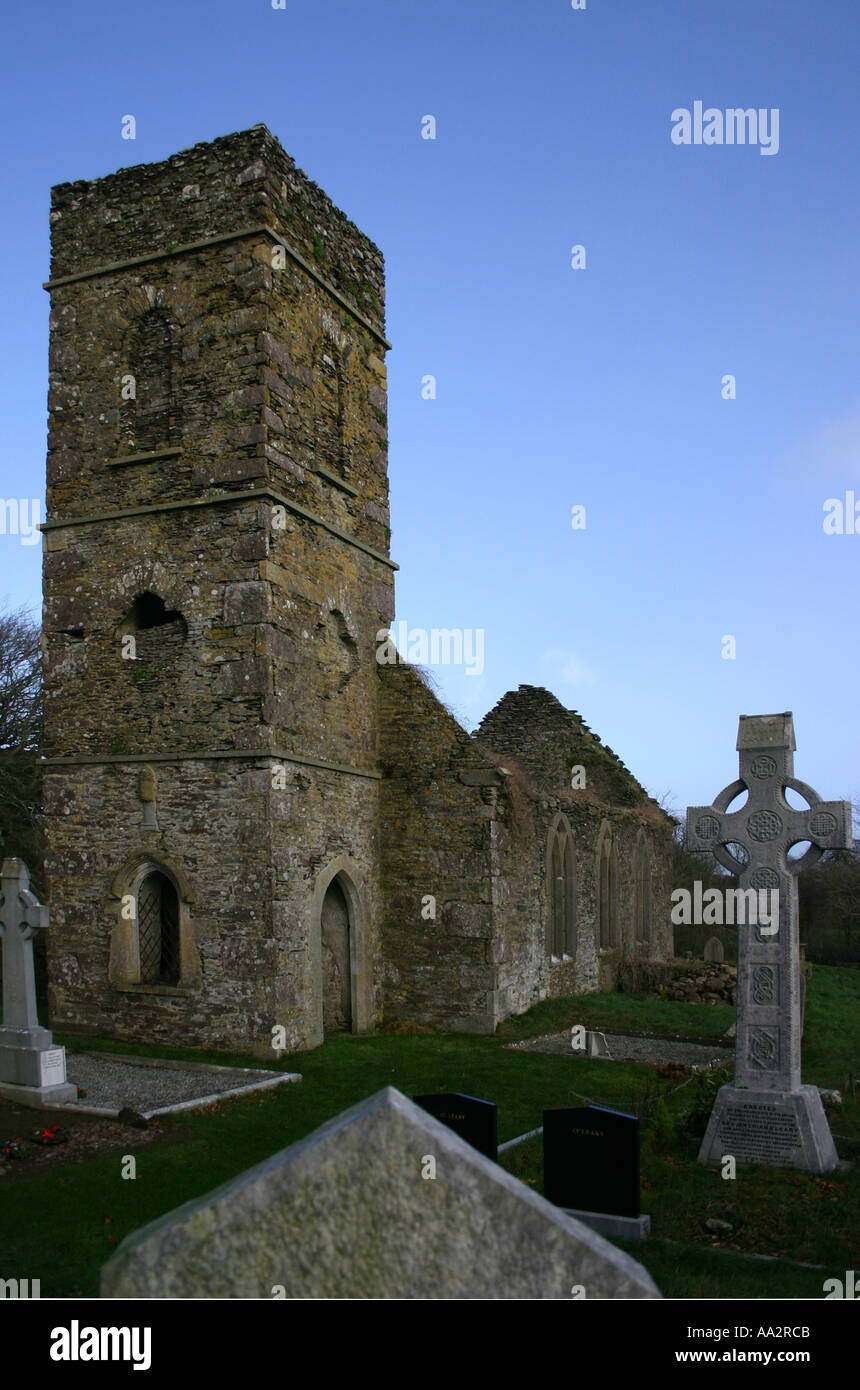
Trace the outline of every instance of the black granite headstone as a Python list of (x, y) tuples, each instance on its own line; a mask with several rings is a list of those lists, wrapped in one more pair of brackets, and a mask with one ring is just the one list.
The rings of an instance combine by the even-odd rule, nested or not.
[(477, 1150), (493, 1161), (497, 1161), (497, 1106), (493, 1103), (459, 1093), (443, 1093), (413, 1096), (413, 1102), (449, 1127)]
[(637, 1117), (595, 1106), (566, 1109), (550, 1109), (543, 1113), (544, 1193), (547, 1200), (560, 1207), (637, 1218), (640, 1214), (639, 1148), (639, 1122)]

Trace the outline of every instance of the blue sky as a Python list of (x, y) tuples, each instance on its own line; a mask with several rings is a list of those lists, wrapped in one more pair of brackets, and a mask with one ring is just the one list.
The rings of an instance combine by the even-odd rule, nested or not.
[[(392, 556), (398, 561), (397, 616), (412, 628), (482, 629), (485, 654), (480, 676), (446, 665), (435, 670), (439, 692), (468, 727), (518, 683), (544, 685), (581, 714), (650, 789), (679, 807), (708, 801), (735, 776), (737, 715), (794, 710), (798, 774), (827, 798), (859, 796), (857, 587), (860, 535), (824, 533), (824, 501), (860, 491), (858, 152), (860, 12), (854, 0), (723, 0), (592, 0), (575, 12), (568, 0), (290, 1), (279, 11), (267, 0), (125, 6), (81, 0), (73, 6), (17, 7), (5, 16), (0, 99), (4, 191), (0, 497), (44, 497), (50, 185), (103, 175), (263, 121), (309, 174), (384, 251), (387, 269)], [(779, 147), (672, 143), (672, 112), (696, 103), (779, 111)], [(41, 548), (0, 534), (0, 602), (39, 608)], [(136, 141), (120, 138), (123, 115), (136, 116)], [(585, 246), (586, 269), (571, 269), (571, 246)], [(586, 506), (586, 529), (571, 528), (572, 506)], [(436, 399), (422, 399), (422, 377), (436, 377)], [(436, 140), (420, 136), (425, 115), (436, 117)], [(723, 399), (723, 377), (736, 377), (736, 400)]]

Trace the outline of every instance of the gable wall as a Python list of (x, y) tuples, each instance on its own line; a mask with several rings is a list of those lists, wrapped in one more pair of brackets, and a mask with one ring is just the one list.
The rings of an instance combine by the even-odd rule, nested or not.
[[(412, 667), (399, 663), (379, 667), (381, 725), (380, 762), (385, 777), (380, 787), (380, 839), (384, 904), (383, 941), (385, 1018), (423, 1024), (454, 1031), (492, 1032), (498, 1011), (494, 946), (494, 898), (501, 886), (493, 881), (491, 843), (499, 835), (497, 809), (499, 779), (494, 767), (422, 681)], [(422, 900), (430, 894), (436, 899), (435, 921), (422, 918)], [(461, 777), (476, 779), (478, 784), (462, 782)]]

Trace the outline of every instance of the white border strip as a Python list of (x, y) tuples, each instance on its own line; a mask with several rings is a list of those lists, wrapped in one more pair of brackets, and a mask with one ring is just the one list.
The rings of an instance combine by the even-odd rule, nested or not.
[(271, 1088), (286, 1082), (298, 1082), (302, 1080), (301, 1074), (286, 1073), (282, 1075), (256, 1083), (250, 1084), (198, 1098), (146, 1111), (138, 1112), (146, 1119), (186, 1110), (200, 1108), (217, 1103), (224, 1099), (240, 1096), (259, 1090)]
[(543, 1125), (522, 1135), (508, 1141), (498, 1147), (498, 1153), (501, 1153), (526, 1141), (543, 1133)]

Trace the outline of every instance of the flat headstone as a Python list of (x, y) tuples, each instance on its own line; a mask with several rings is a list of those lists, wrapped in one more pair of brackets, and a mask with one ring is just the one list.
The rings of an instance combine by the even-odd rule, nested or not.
[(498, 1148), (497, 1133), (497, 1106), (493, 1103), (461, 1093), (439, 1093), (413, 1096), (414, 1103), (448, 1126), (463, 1139), (488, 1158), (496, 1161)]
[(639, 1144), (639, 1122), (637, 1117), (595, 1106), (544, 1110), (544, 1192), (546, 1199), (559, 1207), (638, 1219), (640, 1213)]
[(571, 1299), (583, 1288), (585, 1298), (660, 1298), (659, 1290), (638, 1263), (524, 1185), (390, 1086), (335, 1118), (310, 1135), (209, 1194), (188, 1203), (129, 1236), (102, 1271), (101, 1296), (124, 1298), (192, 1298)]

